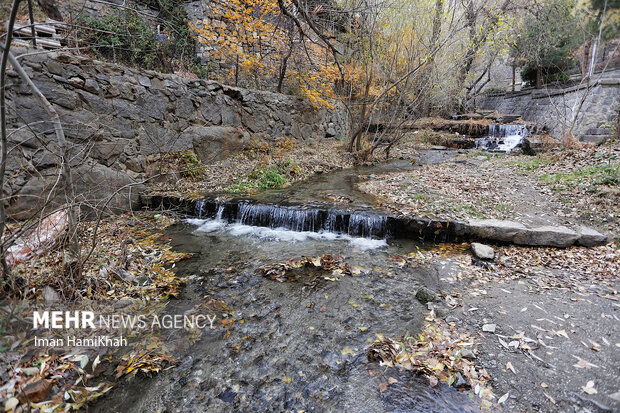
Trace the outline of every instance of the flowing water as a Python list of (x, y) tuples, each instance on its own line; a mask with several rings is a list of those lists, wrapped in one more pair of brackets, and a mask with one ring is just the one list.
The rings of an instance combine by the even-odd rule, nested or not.
[[(367, 361), (365, 347), (374, 341), (376, 332), (396, 338), (421, 331), (428, 310), (414, 298), (417, 287), (424, 285), (435, 290), (439, 284), (437, 267), (401, 268), (389, 259), (424, 247), (405, 240), (386, 240), (384, 217), (369, 210), (355, 211), (304, 208), (299, 206), (268, 204), (254, 200), (249, 202), (198, 204), (196, 217), (186, 220), (169, 231), (177, 250), (191, 252), (194, 256), (177, 266), (179, 273), (197, 274), (188, 284), (180, 300), (172, 303), (171, 311), (184, 311), (210, 299), (223, 300), (236, 322), (228, 329), (206, 330), (194, 345), (177, 350), (179, 365), (151, 379), (135, 379), (119, 386), (99, 403), (93, 410), (127, 412), (218, 412), (222, 411), (291, 412), (467, 412), (479, 410), (467, 396), (446, 385), (430, 387), (425, 380), (413, 374)], [(314, 269), (301, 272), (298, 279), (282, 282), (263, 277), (259, 269), (262, 265), (324, 254), (339, 256), (356, 269), (356, 275), (325, 278)], [(335, 177), (318, 177), (314, 187), (307, 182), (302, 184), (318, 205), (330, 182), (339, 187), (355, 182), (350, 171), (342, 171)], [(341, 192), (359, 205), (368, 200), (349, 190)], [(398, 380), (383, 391), (378, 387), (391, 377)], [(283, 195), (274, 191), (271, 199)]]
[(515, 149), (530, 133), (531, 126), (519, 124), (491, 124), (489, 127), (489, 132), (487, 136), (477, 140), (476, 145), (479, 148), (495, 151), (504, 152), (508, 153)]

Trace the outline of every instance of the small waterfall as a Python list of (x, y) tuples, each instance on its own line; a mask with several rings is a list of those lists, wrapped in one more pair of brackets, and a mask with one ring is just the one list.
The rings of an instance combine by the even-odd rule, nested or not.
[(491, 124), (489, 127), (489, 131), (487, 136), (477, 140), (475, 147), (495, 151), (510, 152), (514, 149), (522, 142), (523, 138), (529, 135), (531, 126), (530, 125), (516, 124)]
[(230, 223), (237, 223), (251, 226), (275, 228), (283, 228), (300, 232), (328, 232), (368, 238), (382, 239), (388, 235), (388, 220), (387, 216), (355, 211), (310, 208), (299, 206), (288, 206), (253, 203), (248, 201), (223, 201), (201, 200), (196, 203), (195, 214), (198, 218), (209, 218)]

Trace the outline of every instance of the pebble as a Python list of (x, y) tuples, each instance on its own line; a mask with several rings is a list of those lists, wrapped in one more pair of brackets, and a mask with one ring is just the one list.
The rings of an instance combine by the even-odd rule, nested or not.
[(446, 323), (447, 322), (450, 323), (455, 322), (455, 323), (460, 321), (457, 317), (450, 315), (445, 318)]
[(482, 328), (483, 333), (484, 332), (487, 332), (494, 333), (496, 329), (496, 324), (484, 324)]

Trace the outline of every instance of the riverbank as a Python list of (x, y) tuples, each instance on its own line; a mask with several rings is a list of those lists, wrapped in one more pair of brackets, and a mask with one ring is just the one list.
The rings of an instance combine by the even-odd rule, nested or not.
[(479, 151), (463, 151), (453, 159), (441, 164), (429, 164), (415, 170), (382, 175), (360, 185), (361, 190), (377, 197), (381, 206), (389, 211), (406, 216), (463, 220), (486, 218), (505, 219), (521, 222), (527, 225), (582, 225), (590, 226), (611, 234), (616, 238), (620, 236), (620, 165), (618, 161), (620, 146), (616, 145), (609, 147), (588, 147), (551, 153), (542, 153), (536, 156), (498, 154)]

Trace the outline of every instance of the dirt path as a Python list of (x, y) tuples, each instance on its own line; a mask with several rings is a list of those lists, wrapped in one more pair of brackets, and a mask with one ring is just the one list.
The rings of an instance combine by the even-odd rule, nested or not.
[(620, 344), (620, 306), (617, 294), (620, 256), (612, 246), (592, 248), (575, 247), (564, 250), (548, 248), (502, 247), (496, 249), (498, 256), (495, 262), (482, 265), (472, 259), (466, 244), (449, 247), (439, 247), (432, 253), (411, 255), (402, 265), (414, 269), (425, 266), (435, 268), (440, 281), (439, 285), (428, 284), (439, 290), (442, 300), (431, 305), (438, 315), (454, 326), (478, 339), (472, 357), (477, 367), (487, 371), (496, 401), (506, 395), (503, 405), (506, 411), (545, 412), (610, 412), (620, 410), (620, 383), (617, 373), (620, 366), (618, 351)]

